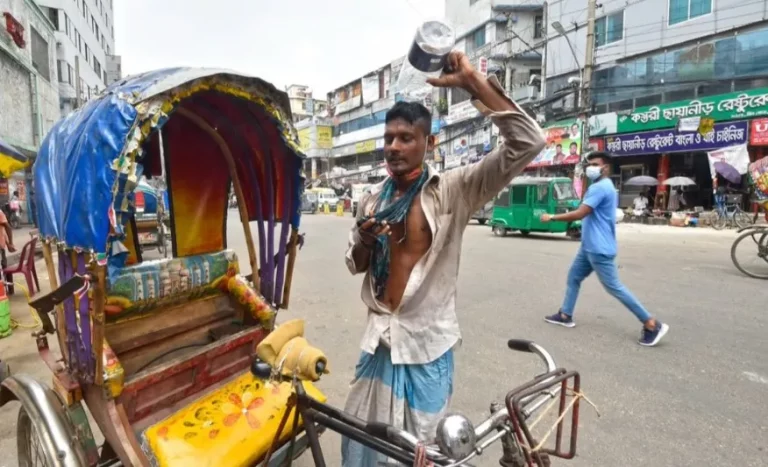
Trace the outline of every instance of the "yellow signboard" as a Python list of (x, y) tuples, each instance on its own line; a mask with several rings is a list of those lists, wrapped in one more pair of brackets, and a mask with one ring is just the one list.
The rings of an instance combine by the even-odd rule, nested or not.
[(311, 128), (306, 128), (298, 131), (298, 135), (300, 147), (304, 151), (310, 149), (311, 145)]
[(373, 152), (376, 148), (376, 139), (356, 143), (355, 148), (355, 153)]
[(323, 149), (331, 149), (333, 145), (332, 142), (332, 127), (328, 126), (316, 126), (317, 136), (317, 144), (318, 148)]

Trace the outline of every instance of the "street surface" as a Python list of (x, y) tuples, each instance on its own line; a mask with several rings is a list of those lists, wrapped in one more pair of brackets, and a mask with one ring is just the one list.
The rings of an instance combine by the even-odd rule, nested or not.
[[(584, 283), (576, 314), (577, 328), (567, 329), (547, 324), (541, 318), (559, 308), (567, 271), (579, 244), (558, 236), (492, 237), (490, 228), (471, 223), (465, 234), (459, 284), (458, 312), (465, 341), (456, 355), (456, 376), (452, 408), (478, 422), (487, 416), (490, 401), (502, 401), (504, 394), (542, 369), (536, 358), (507, 349), (506, 340), (513, 337), (531, 339), (547, 347), (561, 367), (578, 370), (582, 376), (582, 390), (599, 409), (600, 418), (588, 404), (582, 402), (577, 459), (570, 461), (554, 460), (554, 466), (765, 466), (768, 452), (768, 348), (767, 283), (741, 276), (730, 262), (729, 251), (735, 232), (628, 225), (619, 225), (620, 276), (651, 312), (672, 327), (660, 347), (648, 349), (635, 344), (641, 329), (634, 316), (604, 292), (594, 277)], [(331, 372), (319, 383), (333, 404), (342, 405), (357, 361), (366, 312), (359, 298), (362, 276), (351, 277), (342, 260), (352, 219), (329, 215), (305, 215), (301, 230), (307, 234), (305, 248), (299, 253), (290, 310), (281, 312), (278, 321), (299, 317), (307, 320), (306, 338), (328, 353)], [(49, 383), (50, 379), (27, 332), (19, 329), (12, 338), (0, 340), (0, 354), (19, 372), (30, 373)], [(0, 466), (15, 466), (15, 434), (16, 404), (0, 410)], [(235, 210), (230, 213), (230, 246), (238, 251), (244, 273), (248, 273), (247, 254)], [(329, 466), (340, 466), (339, 436), (326, 433), (323, 442)], [(497, 466), (501, 447), (497, 444), (474, 465)], [(31, 318), (19, 302), (14, 300), (13, 316), (26, 322)], [(298, 462), (302, 466), (313, 465), (308, 453)], [(48, 282), (42, 263), (38, 263), (41, 282)]]

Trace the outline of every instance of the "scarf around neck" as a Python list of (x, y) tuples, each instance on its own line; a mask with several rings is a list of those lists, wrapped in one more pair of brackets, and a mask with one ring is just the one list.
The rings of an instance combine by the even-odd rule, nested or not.
[[(375, 213), (360, 222), (364, 222), (372, 217), (379, 223), (386, 221), (390, 225), (397, 224), (405, 221), (415, 198), (420, 192), (428, 178), (428, 170), (423, 166), (410, 174), (405, 178), (416, 180), (399, 199), (393, 201), (396, 188), (395, 182), (391, 175), (384, 183), (383, 187), (374, 209)], [(386, 283), (389, 276), (390, 258), (389, 240), (387, 235), (381, 235), (377, 237), (372, 260), (372, 274), (374, 282), (375, 297), (379, 298), (383, 295)]]

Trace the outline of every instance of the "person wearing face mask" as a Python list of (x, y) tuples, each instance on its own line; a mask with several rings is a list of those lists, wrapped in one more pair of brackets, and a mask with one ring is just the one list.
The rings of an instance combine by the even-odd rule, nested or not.
[(568, 273), (567, 288), (562, 306), (558, 312), (544, 318), (549, 323), (571, 328), (575, 326), (573, 315), (581, 284), (594, 270), (604, 288), (634, 314), (643, 325), (639, 344), (645, 346), (656, 346), (668, 331), (669, 326), (654, 318), (637, 299), (619, 280), (615, 259), (617, 248), (615, 225), (618, 202), (618, 195), (612, 182), (608, 176), (611, 157), (607, 152), (592, 152), (587, 157), (586, 175), (592, 181), (579, 208), (571, 212), (556, 215), (542, 214), (541, 222), (558, 221), (570, 222), (583, 219), (582, 228), (581, 246)]

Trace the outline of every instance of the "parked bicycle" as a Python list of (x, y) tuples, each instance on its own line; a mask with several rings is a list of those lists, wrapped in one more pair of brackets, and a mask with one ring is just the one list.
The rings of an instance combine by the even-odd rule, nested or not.
[[(293, 436), (286, 459), (293, 458), (292, 453), (309, 446), (316, 467), (325, 467), (326, 463), (318, 438), (318, 432), (327, 428), (372, 449), (393, 461), (409, 465), (463, 466), (476, 457), (482, 455), (489, 446), (501, 439), (503, 454), (499, 463), (504, 467), (517, 467), (550, 466), (550, 456), (571, 460), (576, 453), (580, 390), (580, 377), (577, 372), (558, 369), (551, 355), (542, 347), (530, 341), (513, 339), (508, 342), (510, 349), (536, 354), (546, 364), (546, 372), (508, 393), (503, 406), (496, 403), (491, 404), (491, 417), (474, 426), (466, 416), (454, 413), (446, 416), (437, 424), (437, 434), (434, 441), (426, 444), (408, 432), (384, 423), (367, 422), (319, 401), (307, 393), (300, 376), (287, 377), (284, 368), (277, 369), (262, 360), (253, 361), (252, 370), (253, 375), (265, 381), (292, 381), (294, 396), (288, 401), (292, 409), (285, 412), (264, 465), (269, 465), (271, 453), (279, 446), (279, 441), (291, 414)], [(531, 430), (542, 417), (529, 424), (534, 414), (542, 415), (556, 406), (559, 414), (554, 424), (539, 442), (532, 437)], [(563, 450), (564, 425), (566, 420), (571, 427), (567, 450)], [(314, 374), (319, 375), (325, 371), (325, 361), (318, 361)], [(554, 449), (543, 448), (550, 434), (554, 434)], [(305, 435), (295, 436), (303, 431)]]
[(732, 246), (731, 251), (731, 258), (736, 268), (745, 275), (755, 278), (768, 280), (768, 226), (752, 226), (739, 230), (740, 236), (737, 237)]
[(713, 214), (712, 227), (720, 231), (727, 226), (735, 226), (739, 229), (743, 229), (753, 224), (753, 220), (752, 216), (741, 208), (741, 195), (721, 195), (715, 195), (715, 207)]

